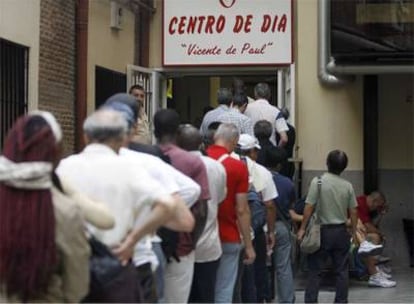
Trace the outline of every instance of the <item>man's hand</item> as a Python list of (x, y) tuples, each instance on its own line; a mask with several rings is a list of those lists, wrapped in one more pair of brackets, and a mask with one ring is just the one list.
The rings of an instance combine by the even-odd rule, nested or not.
[(271, 232), (269, 234), (269, 231), (266, 235), (266, 239), (267, 247), (268, 250), (273, 249), (276, 243), (275, 234)]
[(298, 242), (301, 242), (303, 239), (305, 232), (305, 230), (301, 228), (301, 229), (298, 230), (297, 235)]
[(246, 247), (245, 250), (245, 256), (244, 261), (243, 261), (245, 265), (248, 265), (253, 263), (256, 257), (256, 254), (253, 247)]
[(128, 236), (122, 243), (112, 248), (112, 253), (116, 256), (117, 256), (123, 266), (125, 266), (131, 259), (133, 255), (135, 242), (133, 242)]

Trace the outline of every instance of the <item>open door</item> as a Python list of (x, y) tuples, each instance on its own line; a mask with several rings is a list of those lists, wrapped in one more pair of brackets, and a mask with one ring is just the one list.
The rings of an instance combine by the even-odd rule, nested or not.
[(281, 109), (286, 107), (289, 110), (290, 114), (289, 122), (293, 125), (295, 125), (295, 67), (293, 63), (290, 67), (279, 69), (278, 72), (278, 86), (277, 90), (278, 94), (277, 102), (277, 106)]
[(127, 65), (127, 92), (132, 85), (139, 84), (143, 86), (145, 90), (146, 94), (145, 103), (145, 110), (149, 120), (153, 142), (155, 142), (153, 132), (153, 117), (156, 111), (162, 108), (166, 108), (167, 100), (167, 83), (166, 79), (163, 74), (155, 70), (143, 67), (132, 65)]

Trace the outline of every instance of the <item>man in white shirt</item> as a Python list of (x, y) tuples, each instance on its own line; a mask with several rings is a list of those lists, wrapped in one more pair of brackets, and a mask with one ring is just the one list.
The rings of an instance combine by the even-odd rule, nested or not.
[[(132, 163), (140, 167), (161, 184), (167, 192), (181, 199), (185, 202), (185, 210), (177, 214), (178, 219), (184, 220), (186, 216), (192, 216), (189, 209), (197, 200), (200, 194), (200, 186), (191, 179), (162, 160), (158, 157), (145, 153), (139, 152), (126, 147), (122, 147), (119, 152), (120, 156), (127, 159)], [(156, 243), (156, 250), (160, 241), (159, 236), (146, 236), (135, 245), (133, 261), (137, 269), (139, 282), (142, 287), (144, 295), (144, 302), (155, 302), (157, 299), (162, 301), (163, 293), (163, 257), (155, 254), (152, 242)], [(112, 109), (123, 114), (129, 125), (129, 134), (125, 146), (129, 145), (135, 133), (137, 114), (137, 107), (131, 95), (120, 93), (112, 96), (106, 101), (103, 107)], [(155, 284), (153, 271), (157, 269), (157, 284)]]
[(179, 223), (174, 219), (178, 200), (167, 192), (164, 186), (155, 180), (137, 165), (125, 158), (119, 157), (118, 152), (124, 143), (128, 130), (127, 120), (118, 112), (104, 109), (96, 112), (87, 118), (84, 124), (84, 129), (88, 144), (82, 152), (63, 159), (57, 169), (58, 173), (70, 181), (74, 187), (94, 198), (98, 199), (106, 203), (108, 207), (113, 213), (116, 223), (113, 229), (103, 231), (90, 226), (90, 231), (99, 239), (110, 247), (118, 246), (115, 252), (123, 263), (127, 263), (138, 240), (157, 229), (162, 225), (175, 229), (191, 231), (195, 222), (190, 222), (185, 224)]
[(223, 201), (226, 196), (226, 173), (222, 164), (215, 160), (209, 157), (203, 156), (199, 150), (202, 143), (202, 136), (198, 129), (191, 125), (181, 125), (178, 131), (177, 138), (177, 145), (181, 148), (194, 154), (200, 157), (206, 166), (210, 193), (210, 198), (208, 201), (208, 215), (204, 230), (196, 245), (195, 252), (195, 262), (193, 278), (189, 301), (191, 303), (214, 303), (216, 276), (220, 257), (222, 253), (221, 244), (218, 231), (217, 213), (219, 204)]
[[(288, 141), (287, 132), (289, 129), (283, 116), (279, 109), (268, 102), (271, 96), (270, 87), (265, 83), (259, 83), (255, 86), (254, 91), (256, 101), (249, 103), (244, 113), (247, 116), (252, 120), (253, 126), (258, 121), (263, 119), (269, 121), (272, 125), (272, 134), (270, 138), (271, 142), (275, 145), (277, 145), (280, 147), (284, 147)], [(279, 134), (280, 138), (279, 142), (277, 144), (276, 141), (275, 131)]]

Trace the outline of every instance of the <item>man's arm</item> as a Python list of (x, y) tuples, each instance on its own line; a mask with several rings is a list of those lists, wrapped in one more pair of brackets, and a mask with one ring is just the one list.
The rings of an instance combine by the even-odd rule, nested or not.
[(286, 132), (284, 131), (282, 132), (278, 132), (278, 133), (280, 137), (278, 144), (278, 148), (279, 147), (283, 148), (287, 143), (288, 141), (288, 137)]
[(297, 234), (298, 240), (299, 242), (302, 241), (305, 231), (307, 225), (310, 217), (312, 214), (314, 209), (314, 205), (311, 204), (306, 202), (304, 210), (303, 219), (299, 230)]
[(195, 224), (195, 220), (193, 215), (189, 208), (186, 205), (186, 204), (179, 194), (173, 194), (173, 196), (176, 200), (176, 207), (173, 214), (172, 218), (166, 222), (163, 226), (172, 230), (180, 232), (191, 232), (193, 229)]
[(275, 231), (276, 211), (277, 213), (273, 200), (268, 200), (270, 201), (265, 201), (264, 203), (266, 207), (266, 221), (268, 229), (267, 236), (267, 244), (269, 249), (274, 247), (276, 242), (275, 237)]
[(354, 208), (348, 208), (349, 212), (351, 224), (352, 233), (353, 241), (354, 243), (358, 242), (357, 231), (357, 225), (358, 219), (357, 210), (354, 206)]
[(113, 253), (117, 256), (124, 265), (130, 260), (133, 255), (134, 247), (139, 240), (146, 235), (152, 233), (168, 221), (173, 214), (174, 214), (177, 203), (175, 198), (170, 195), (165, 195), (155, 200), (153, 207), (150, 213), (146, 216), (144, 220), (138, 222), (132, 231), (127, 235), (125, 239), (120, 245), (113, 249)]
[(254, 262), (256, 255), (253, 246), (250, 233), (251, 219), (251, 215), (249, 207), (247, 197), (247, 193), (237, 193), (236, 196), (236, 213), (238, 220), (240, 232), (243, 238), (245, 246), (245, 252), (246, 256), (245, 261), (244, 259), (245, 264), (250, 264)]
[(382, 235), (379, 229), (371, 222), (366, 222), (364, 223), (366, 230), (366, 232), (369, 233), (375, 233), (379, 235)]

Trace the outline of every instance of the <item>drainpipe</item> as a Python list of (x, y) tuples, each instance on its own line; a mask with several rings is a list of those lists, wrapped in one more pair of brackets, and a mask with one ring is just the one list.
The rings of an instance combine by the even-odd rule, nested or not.
[(87, 66), (88, 26), (89, 0), (77, 0), (76, 21), (76, 51), (77, 49), (76, 58), (76, 96), (74, 114), (75, 112), (75, 149), (78, 153), (85, 145), (83, 138), (83, 123), (87, 115)]
[(331, 24), (330, 19), (330, 0), (319, 0), (318, 3), (318, 76), (321, 83), (331, 86), (336, 86), (345, 84), (347, 81), (343, 79), (329, 73), (327, 69), (327, 66), (330, 60), (330, 46), (331, 42), (330, 27)]

